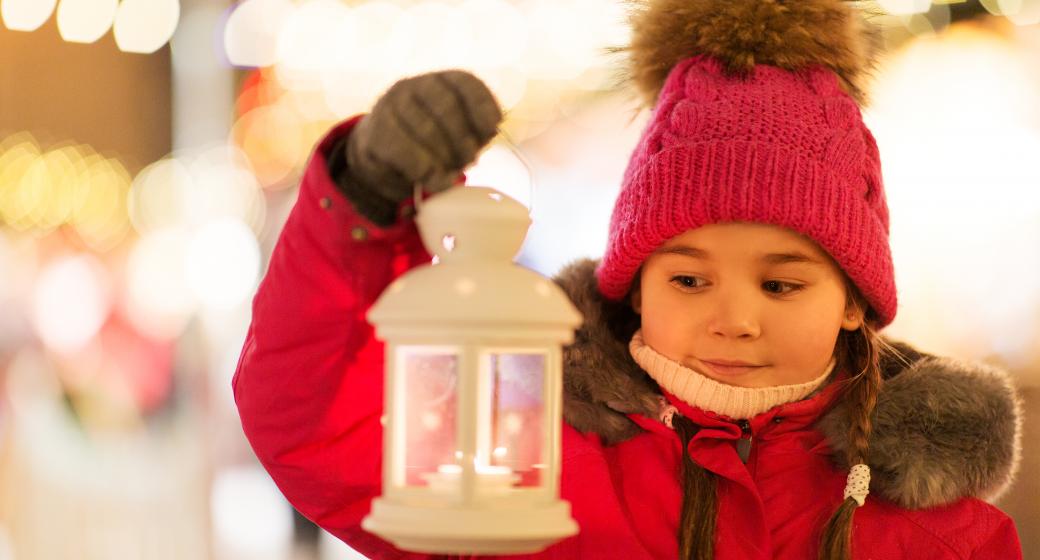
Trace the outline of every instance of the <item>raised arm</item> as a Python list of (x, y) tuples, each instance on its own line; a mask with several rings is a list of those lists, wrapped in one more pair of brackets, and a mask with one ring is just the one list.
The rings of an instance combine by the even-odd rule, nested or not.
[(386, 285), (408, 269), (429, 260), (410, 219), (384, 230), (359, 215), (331, 179), (326, 166), (326, 153), (358, 122), (356, 117), (333, 131), (313, 155), (304, 176), (298, 198), (275, 247), (268, 270), (253, 301), (253, 317), (233, 381), (234, 393), (245, 433), (259, 459), (287, 498), (302, 514), (367, 554), (387, 557), (382, 541), (360, 530), (358, 525), (380, 490), (382, 387), (382, 344), (376, 340), (363, 315)]
[[(369, 116), (352, 118), (335, 128), (322, 140), (309, 161), (296, 202), (275, 247), (268, 270), (253, 301), (252, 320), (233, 381), (234, 394), (245, 434), (260, 461), (293, 506), (308, 518), (368, 556), (394, 559), (406, 555), (359, 527), (381, 485), (383, 347), (364, 315), (390, 281), (429, 259), (412, 218), (410, 194), (415, 181), (434, 191), (449, 187), (493, 135), (501, 114), (486, 87), (470, 74), (451, 72), (425, 75), (397, 82), (378, 102)], [(439, 99), (449, 98), (435, 117), (429, 111)], [(474, 102), (483, 102), (482, 113), (474, 114)]]

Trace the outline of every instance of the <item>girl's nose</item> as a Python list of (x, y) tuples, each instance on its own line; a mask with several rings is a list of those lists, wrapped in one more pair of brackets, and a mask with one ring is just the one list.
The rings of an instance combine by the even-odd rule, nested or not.
[(715, 302), (715, 307), (708, 324), (709, 332), (714, 336), (737, 339), (757, 339), (761, 333), (761, 328), (754, 305), (745, 297), (735, 297), (733, 298), (723, 298)]

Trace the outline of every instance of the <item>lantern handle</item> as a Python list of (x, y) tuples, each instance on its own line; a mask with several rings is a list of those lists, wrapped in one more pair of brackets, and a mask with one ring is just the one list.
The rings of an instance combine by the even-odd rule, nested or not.
[[(502, 128), (497, 128), (498, 132), (510, 150), (527, 170), (529, 179), (528, 213), (533, 216), (534, 204), (534, 196), (535, 192), (534, 185), (534, 175), (533, 168), (529, 161), (523, 154), (519, 147)], [(413, 203), (417, 215), (422, 210), (423, 202), (422, 195), (425, 189), (423, 184), (417, 181), (414, 185), (413, 194)]]

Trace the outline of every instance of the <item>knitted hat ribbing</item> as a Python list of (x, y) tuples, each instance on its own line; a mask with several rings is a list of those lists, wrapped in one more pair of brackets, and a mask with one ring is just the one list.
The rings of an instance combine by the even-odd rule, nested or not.
[[(872, 305), (880, 328), (893, 321), (897, 306), (893, 266), (888, 242), (889, 220), (877, 146), (847, 85), (849, 78), (824, 63), (803, 63), (813, 56), (801, 52), (803, 65), (793, 69), (759, 62), (737, 75), (728, 70), (733, 64), (722, 57), (698, 54), (679, 60), (669, 72), (661, 90), (655, 93), (652, 115), (630, 159), (612, 215), (607, 249), (596, 274), (602, 295), (615, 301), (625, 296), (641, 263), (665, 241), (690, 229), (718, 222), (747, 221), (783, 226), (812, 238), (835, 259)], [(774, 0), (733, 0), (733, 11), (764, 6), (778, 9), (766, 23), (785, 31), (808, 23)], [(818, 9), (848, 10), (839, 0), (802, 0)], [(755, 23), (737, 18), (762, 17), (758, 10), (735, 15), (730, 25), (754, 27)], [(723, 30), (703, 31), (728, 37)], [(635, 41), (645, 40), (636, 28)]]

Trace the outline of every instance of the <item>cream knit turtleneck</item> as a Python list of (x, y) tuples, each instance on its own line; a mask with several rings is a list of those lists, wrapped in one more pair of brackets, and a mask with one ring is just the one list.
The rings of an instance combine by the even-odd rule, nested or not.
[(632, 338), (629, 347), (632, 357), (662, 388), (694, 407), (734, 419), (744, 419), (749, 418), (780, 405), (804, 399), (821, 387), (833, 371), (836, 362), (833, 358), (824, 374), (806, 383), (758, 388), (738, 387), (721, 383), (662, 355), (644, 343), (640, 329)]

